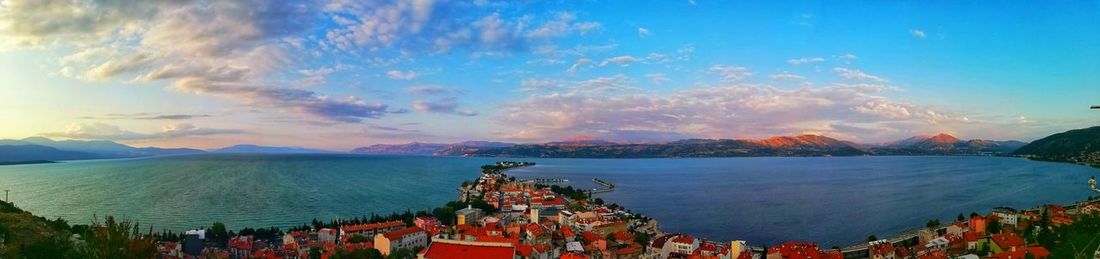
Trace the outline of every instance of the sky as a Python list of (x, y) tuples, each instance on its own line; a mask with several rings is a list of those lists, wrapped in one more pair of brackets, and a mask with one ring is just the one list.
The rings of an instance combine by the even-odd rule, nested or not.
[(242, 143), (344, 150), (377, 143), (440, 142), (487, 140), (527, 143), (559, 140), (577, 136), (636, 143), (692, 138), (763, 138), (780, 135), (814, 134), (863, 143), (882, 143), (917, 135), (948, 133), (964, 139), (1033, 140), (1057, 132), (1100, 124), (1100, 112), (1087, 109), (1100, 101), (1100, 1), (1010, 1), (998, 2), (916, 1), (470, 1), (414, 0), (384, 1), (145, 0), (0, 0), (0, 138), (48, 137), (56, 139), (111, 140), (138, 146), (213, 148)]

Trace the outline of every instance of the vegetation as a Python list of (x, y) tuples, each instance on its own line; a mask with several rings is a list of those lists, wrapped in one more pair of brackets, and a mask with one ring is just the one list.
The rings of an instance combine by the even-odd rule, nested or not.
[(1040, 232), (1038, 242), (1049, 249), (1052, 254), (1052, 258), (1091, 258), (1092, 254), (1100, 245), (1100, 215), (1093, 214), (1079, 217), (1075, 219), (1074, 223), (1068, 225), (1064, 225), (1048, 232)]
[(1052, 135), (1032, 142), (1015, 151), (1015, 154), (1028, 156), (1032, 159), (1039, 160), (1078, 163), (1088, 163), (1094, 165), (1100, 164), (1100, 126), (1088, 128), (1072, 130)]
[(30, 214), (7, 202), (0, 202), (0, 236), (4, 243), (0, 248), (0, 257), (7, 258), (152, 258), (156, 253), (154, 237), (151, 230), (143, 232), (138, 223), (126, 220), (119, 221), (112, 217), (106, 217), (102, 222), (95, 220), (89, 225), (70, 225), (63, 219), (50, 220)]
[(565, 196), (573, 200), (586, 200), (589, 196), (585, 190), (581, 189), (576, 189), (571, 186), (562, 187), (557, 185), (550, 186), (552, 192), (558, 194)]

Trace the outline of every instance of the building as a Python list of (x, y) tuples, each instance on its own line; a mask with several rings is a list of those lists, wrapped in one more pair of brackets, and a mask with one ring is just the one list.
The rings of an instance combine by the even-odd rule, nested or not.
[(1011, 208), (1005, 207), (997, 207), (993, 209), (992, 214), (997, 216), (1000, 218), (999, 222), (1005, 225), (1010, 225), (1016, 227), (1019, 214), (1016, 210)]
[(889, 241), (884, 239), (885, 240), (880, 240), (869, 242), (869, 252), (872, 259), (893, 259), (897, 258), (896, 254), (896, 250), (893, 244)]
[(817, 243), (788, 241), (788, 242), (769, 248), (766, 258), (769, 259), (803, 258), (820, 258), (820, 253)]
[(360, 235), (366, 237), (372, 237), (380, 233), (384, 233), (401, 229), (406, 227), (404, 223), (400, 221), (390, 221), (386, 222), (341, 226), (340, 229), (341, 235), (345, 237), (350, 237), (354, 235)]
[(418, 227), (411, 227), (375, 235), (374, 245), (375, 249), (379, 250), (383, 255), (388, 255), (393, 251), (399, 249), (416, 249), (428, 246), (428, 236), (425, 231)]
[(686, 235), (682, 235), (674, 238), (670, 241), (672, 245), (672, 252), (675, 253), (687, 255), (691, 255), (700, 245), (700, 241), (692, 236)]
[(1024, 246), (1024, 241), (1021, 237), (1014, 234), (1005, 234), (996, 234), (992, 235), (990, 245), (990, 250), (994, 253), (999, 253), (1005, 251), (1014, 251), (1021, 250)]
[(418, 254), (418, 258), (423, 259), (452, 259), (467, 258), (490, 259), (508, 259), (515, 258), (516, 253), (516, 249), (512, 243), (498, 242), (475, 242), (439, 239), (433, 239), (430, 245)]
[(467, 208), (456, 211), (456, 225), (464, 225), (476, 222), (480, 220), (483, 214), (481, 210), (468, 205)]
[(185, 232), (183, 240), (183, 252), (188, 255), (197, 256), (201, 255), (204, 248), (205, 236), (205, 230), (190, 230)]

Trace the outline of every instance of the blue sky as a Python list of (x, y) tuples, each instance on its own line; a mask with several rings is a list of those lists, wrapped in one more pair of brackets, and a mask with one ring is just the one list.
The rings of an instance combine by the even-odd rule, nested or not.
[(131, 144), (209, 148), (241, 143), (346, 149), (375, 143), (452, 142), (472, 139), (535, 142), (585, 136), (627, 142), (647, 142), (686, 138), (763, 138), (777, 135), (818, 134), (860, 142), (885, 142), (910, 136), (945, 132), (964, 138), (1033, 140), (1051, 133), (1098, 124), (1100, 114), (1086, 109), (1100, 100), (1100, 1), (1078, 1), (987, 3), (932, 2), (692, 1), (308, 1), (91, 1), (87, 2), (11, 0), (0, 4), (0, 116), (0, 138), (43, 136), (68, 139), (109, 139)]

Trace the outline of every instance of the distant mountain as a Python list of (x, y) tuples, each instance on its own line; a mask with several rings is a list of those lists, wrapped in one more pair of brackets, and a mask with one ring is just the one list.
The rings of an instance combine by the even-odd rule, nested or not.
[(701, 139), (692, 139), (653, 144), (623, 144), (600, 142), (591, 139), (580, 143), (572, 142), (554, 142), (543, 144), (528, 144), (482, 150), (468, 155), (475, 156), (506, 157), (550, 157), (573, 158), (648, 158), (671, 157), (736, 157), (759, 156), (849, 156), (870, 155), (871, 153), (858, 144), (815, 135), (802, 135), (790, 137), (775, 137), (763, 140)]
[(1079, 163), (1087, 163), (1095, 165), (1100, 165), (1100, 126), (1081, 129), (1077, 129), (1055, 134), (1032, 142), (1022, 147), (1015, 151), (1016, 154), (1030, 157), (1034, 159), (1056, 161)]
[(413, 143), (401, 144), (377, 144), (353, 149), (352, 153), (383, 155), (414, 155), (429, 156), (438, 151), (448, 147), (450, 144), (432, 143), (427, 143), (411, 142)]
[(451, 144), (429, 143), (420, 143), (416, 142), (404, 144), (379, 144), (353, 149), (353, 153), (384, 155), (409, 155), (432, 156), (461, 156), (479, 151), (485, 149), (507, 147), (515, 145), (511, 143), (484, 141), (467, 141)]
[(990, 154), (1004, 154), (1011, 153), (1020, 147), (1027, 144), (1019, 141), (1004, 141), (982, 140), (978, 139), (970, 140), (962, 140), (951, 135), (942, 133), (934, 136), (916, 136), (895, 142), (882, 146), (872, 148), (872, 152), (878, 155), (967, 155)]
[(93, 155), (99, 158), (120, 158), (150, 156), (167, 155), (196, 154), (206, 153), (201, 150), (185, 148), (164, 148), (150, 147), (138, 148), (110, 141), (96, 140), (92, 141), (70, 140), (57, 141), (42, 137), (30, 137), (19, 140), (0, 140), (0, 145), (36, 145), (50, 147), (60, 150), (81, 152)]
[(71, 160), (90, 159), (101, 158), (92, 154), (81, 152), (60, 150), (52, 147), (37, 145), (0, 145), (0, 163), (24, 162), (35, 161), (48, 161)]
[(274, 154), (290, 154), (313, 153), (334, 153), (331, 151), (298, 147), (285, 147), (263, 146), (248, 144), (240, 144), (212, 150), (210, 151), (213, 153), (251, 153)]

